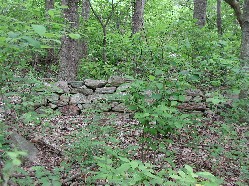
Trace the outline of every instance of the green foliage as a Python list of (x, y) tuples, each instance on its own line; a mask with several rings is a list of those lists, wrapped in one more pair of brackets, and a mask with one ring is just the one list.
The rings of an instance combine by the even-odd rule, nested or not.
[(142, 128), (144, 132), (153, 135), (153, 136), (159, 134), (166, 135), (176, 129), (182, 128), (186, 124), (190, 124), (191, 120), (189, 119), (189, 115), (178, 112), (180, 111), (176, 108), (179, 102), (181, 102), (185, 100), (184, 91), (188, 84), (183, 81), (179, 81), (165, 77), (163, 71), (158, 70), (156, 76), (149, 75), (149, 81), (145, 81), (137, 80), (132, 84), (126, 99), (126, 103), (131, 110), (135, 111), (135, 118), (139, 120)]
[(21, 165), (20, 155), (21, 156), (26, 156), (27, 154), (27, 153), (20, 151), (14, 150), (16, 151), (8, 151), (7, 150), (6, 155), (8, 159), (5, 162), (4, 166), (1, 173), (2, 175), (3, 180), (0, 179), (0, 184), (2, 181), (3, 186), (7, 186), (10, 178), (14, 172), (17, 168), (17, 167)]
[[(202, 186), (200, 185), (207, 186), (218, 186), (224, 182), (215, 176), (208, 172), (198, 172), (194, 173), (193, 168), (188, 165), (185, 165), (185, 168), (176, 172), (168, 170), (161, 170), (160, 172), (156, 172), (153, 168), (154, 166), (148, 163), (143, 163), (140, 161), (135, 160), (131, 160), (125, 157), (119, 156), (115, 157), (114, 159), (109, 157), (104, 156), (96, 157), (95, 156), (95, 160), (100, 169), (96, 172), (92, 172), (93, 175), (89, 181), (105, 180), (109, 183), (107, 184), (122, 185), (168, 185), (175, 185), (190, 186), (195, 185)], [(176, 181), (169, 181), (169, 177)]]
[(38, 183), (44, 185), (44, 186), (47, 185), (60, 186), (62, 185), (60, 181), (60, 169), (53, 170), (55, 171), (52, 173), (45, 169), (44, 167), (40, 166), (35, 166), (37, 167), (32, 167), (33, 170), (35, 170), (35, 174), (37, 179), (38, 179)]
[(184, 170), (180, 170), (175, 174), (170, 175), (171, 178), (175, 179), (177, 184), (179, 185), (186, 186), (198, 185), (199, 186), (219, 186), (223, 182), (222, 180), (215, 177), (215, 176), (208, 172), (198, 172), (194, 173), (193, 168), (186, 164)]
[[(248, 178), (248, 172), (245, 160), (247, 156), (245, 147), (248, 142), (244, 139), (238, 139), (236, 126), (247, 126), (248, 120), (248, 96), (241, 99), (233, 98), (231, 104), (226, 104), (230, 99), (228, 95), (237, 96), (240, 92), (245, 93), (249, 88), (248, 74), (241, 72), (239, 56), (241, 32), (238, 25), (234, 24), (233, 11), (228, 5), (223, 4), (223, 36), (219, 36), (216, 32), (216, 12), (214, 8), (216, 1), (209, 1), (207, 25), (201, 29), (195, 25), (195, 21), (192, 17), (193, 4), (189, 1), (164, 0), (166, 1), (153, 0), (146, 2), (144, 28), (142, 32), (131, 37), (131, 19), (132, 13), (129, 1), (115, 2), (117, 6), (107, 27), (107, 42), (106, 51), (107, 61), (103, 61), (102, 57), (103, 47), (103, 35), (101, 26), (96, 18), (91, 15), (89, 20), (80, 19), (80, 28), (69, 33), (64, 33), (68, 25), (62, 15), (66, 7), (56, 1), (55, 8), (45, 12), (45, 1), (13, 1), (7, 0), (1, 3), (0, 12), (0, 88), (1, 98), (4, 103), (3, 110), (11, 114), (0, 122), (0, 143), (1, 155), (5, 153), (5, 159), (0, 159), (5, 165), (2, 183), (7, 184), (8, 178), (20, 185), (34, 185), (34, 180), (27, 176), (22, 179), (15, 179), (11, 178), (13, 171), (19, 172), (20, 158), (22, 152), (16, 151), (12, 152), (6, 142), (7, 128), (20, 122), (37, 125), (46, 118), (53, 117), (58, 114), (51, 109), (40, 108), (39, 113), (35, 112), (34, 108), (43, 103), (46, 97), (53, 97), (51, 91), (36, 79), (37, 75), (50, 76), (45, 72), (50, 69), (55, 77), (59, 64), (55, 62), (51, 66), (47, 64), (48, 49), (54, 49), (57, 60), (60, 50), (61, 36), (65, 34), (73, 39), (88, 41), (88, 55), (80, 61), (78, 78), (107, 78), (114, 74), (131, 75), (137, 79), (132, 85), (125, 101), (129, 108), (135, 112), (135, 117), (140, 123), (138, 127), (143, 131), (142, 140), (142, 146), (146, 143), (153, 152), (163, 152), (172, 158), (173, 152), (167, 152), (167, 142), (158, 141), (158, 137), (170, 138), (171, 134), (188, 125), (192, 127), (189, 135), (197, 143), (206, 140), (198, 135), (199, 126), (218, 133), (223, 143), (233, 143), (234, 149), (224, 154), (225, 158), (239, 162), (238, 172), (241, 168), (242, 182)], [(98, 170), (89, 175), (89, 183), (101, 179), (108, 179), (108, 184), (125, 185), (157, 185), (218, 185), (222, 183), (208, 172), (195, 172), (189, 165), (183, 170), (170, 174), (168, 170), (156, 171), (153, 165), (136, 160), (132, 160), (124, 155), (127, 149), (112, 149), (107, 143), (118, 144), (113, 127), (99, 127), (99, 121), (95, 125), (69, 138), (75, 139), (66, 153), (70, 158), (66, 172), (76, 162), (84, 169), (86, 165), (97, 164)], [(225, 120), (216, 127), (204, 126), (197, 118), (193, 121), (190, 115), (180, 112), (177, 108), (178, 104), (184, 101), (186, 88), (194, 87), (205, 91), (206, 102), (213, 111), (222, 115)], [(46, 185), (60, 185), (60, 169), (50, 173), (43, 167), (35, 167), (37, 184)], [(99, 0), (92, 2), (95, 10), (101, 14), (101, 19), (106, 20), (111, 12), (110, 1)], [(208, 149), (211, 153), (210, 157), (216, 159), (223, 154), (224, 148), (222, 144)], [(132, 146), (133, 154), (139, 147)], [(216, 164), (214, 163), (212, 172), (215, 172)], [(41, 92), (37, 96), (36, 91)]]
[(99, 156), (101, 157), (95, 157), (95, 162), (96, 160), (98, 167), (99, 165), (99, 171), (97, 172), (93, 172), (94, 176), (90, 179), (96, 180), (100, 180), (99, 179), (103, 180), (108, 180), (108, 184), (123, 185), (138, 185), (142, 184), (147, 185), (154, 185), (159, 184), (160, 186), (164, 182), (163, 178), (158, 175), (157, 174), (153, 169), (153, 165), (152, 165), (148, 163), (143, 164), (141, 161), (131, 160), (130, 160), (125, 157), (117, 156), (114, 160), (108, 157), (104, 156)]

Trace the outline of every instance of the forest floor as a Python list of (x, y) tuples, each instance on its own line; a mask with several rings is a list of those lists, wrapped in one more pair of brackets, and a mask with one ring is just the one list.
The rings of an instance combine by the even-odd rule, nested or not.
[[(82, 162), (96, 155), (100, 155), (101, 148), (98, 142), (102, 141), (105, 145), (114, 149), (118, 148), (123, 150), (130, 155), (132, 159), (137, 159), (141, 160), (141, 148), (138, 139), (142, 131), (137, 129), (138, 121), (130, 117), (130, 114), (120, 113), (100, 113), (90, 114), (84, 113), (79, 116), (58, 116), (51, 119), (44, 120), (41, 124), (37, 125), (32, 124), (28, 125), (24, 125), (20, 122), (18, 128), (23, 130), (19, 133), (35, 144), (39, 151), (38, 162), (27, 162), (21, 167), (32, 175), (33, 173), (32, 166), (44, 166), (47, 170), (52, 171), (56, 167), (62, 166), (63, 161), (71, 165), (70, 171), (63, 173), (62, 178), (63, 185), (83, 185), (81, 181), (86, 179), (89, 171), (97, 168), (95, 167), (86, 167), (86, 171), (84, 174), (77, 158), (81, 157)], [(248, 176), (241, 171), (242, 165), (248, 163), (248, 133), (249, 129), (248, 125), (226, 125), (218, 114), (208, 118), (196, 116), (195, 123), (178, 130), (177, 133), (166, 137), (158, 136), (154, 139), (164, 143), (165, 145), (157, 151), (147, 150), (144, 151), (144, 160), (155, 165), (158, 169), (170, 167), (174, 169), (181, 168), (186, 164), (193, 166), (195, 171), (208, 171), (215, 175), (224, 179), (227, 186), (238, 185), (238, 181), (242, 181), (241, 185), (248, 185)], [(117, 141), (111, 139), (116, 138)]]

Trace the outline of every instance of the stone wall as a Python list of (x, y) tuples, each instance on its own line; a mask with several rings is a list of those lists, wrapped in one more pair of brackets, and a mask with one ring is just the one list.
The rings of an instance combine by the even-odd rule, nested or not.
[[(107, 80), (100, 80), (86, 79), (83, 81), (73, 81), (69, 82), (61, 81), (54, 83), (45, 83), (45, 87), (47, 87), (52, 93), (50, 96), (45, 98), (44, 102), (36, 105), (36, 111), (40, 113), (43, 108), (50, 108), (54, 110), (58, 110), (64, 115), (78, 115), (83, 112), (89, 110), (103, 111), (114, 112), (127, 112), (127, 110), (122, 102), (122, 97), (125, 93), (125, 91), (128, 87), (127, 83), (131, 82), (131, 80), (121, 77), (117, 76), (113, 76)], [(41, 90), (37, 90), (38, 92), (42, 92), (46, 91), (42, 88)]]
[[(50, 83), (44, 82), (44, 85), (36, 87), (34, 92), (31, 93), (37, 96), (34, 105), (36, 112), (41, 113), (48, 108), (59, 111), (64, 115), (78, 115), (85, 112), (90, 110), (109, 112), (129, 112), (122, 101), (128, 87), (131, 80), (121, 77), (117, 76), (113, 76), (106, 80), (100, 80), (86, 79), (82, 81), (70, 81), (72, 82), (59, 81), (54, 83)], [(206, 100), (207, 98), (205, 94), (201, 90), (195, 89), (197, 90), (187, 90), (185, 96), (185, 101), (178, 105), (178, 109), (189, 112), (200, 112), (202, 113), (210, 111), (209, 104)], [(19, 104), (22, 102), (22, 98), (17, 96), (10, 99), (13, 104)], [(1, 110), (4, 111), (0, 103), (0, 113), (1, 115)], [(231, 104), (231, 100), (228, 100), (227, 104), (230, 105)]]

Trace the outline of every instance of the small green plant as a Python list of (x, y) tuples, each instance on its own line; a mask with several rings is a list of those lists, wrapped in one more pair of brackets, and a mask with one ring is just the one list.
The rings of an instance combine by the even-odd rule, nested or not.
[(223, 182), (222, 180), (215, 177), (215, 176), (208, 172), (198, 172), (194, 173), (193, 169), (191, 166), (187, 165), (184, 166), (186, 167), (182, 170), (180, 170), (176, 173), (170, 175), (170, 178), (173, 178), (175, 181), (177, 185), (186, 186), (194, 186), (192, 185), (201, 186), (219, 186)]
[(25, 152), (14, 150), (16, 151), (8, 151), (6, 152), (6, 156), (7, 160), (4, 162), (4, 166), (2, 170), (2, 176), (3, 180), (0, 180), (0, 184), (2, 181), (3, 185), (3, 186), (7, 186), (10, 178), (11, 178), (12, 174), (18, 169), (16, 168), (22, 164), (20, 163), (22, 163), (20, 158), (27, 155), (27, 153)]
[(136, 160), (129, 160), (128, 158), (124, 157), (118, 156), (114, 158), (111, 158), (107, 156), (98, 156), (100, 157), (95, 157), (95, 160), (98, 166), (99, 166), (99, 170), (96, 172), (92, 172), (93, 174), (94, 175), (90, 178), (95, 181), (100, 180), (104, 180), (109, 184), (122, 185), (120, 186), (131, 185), (142, 185), (140, 184), (149, 185), (154, 185), (158, 184), (161, 185), (164, 181), (162, 177), (158, 176), (156, 172), (153, 169), (153, 165), (146, 163), (145, 164), (140, 161)]
[(156, 73), (157, 77), (150, 75), (148, 81), (144, 81), (140, 80), (134, 81), (125, 100), (126, 105), (128, 105), (129, 109), (135, 111), (135, 117), (140, 123), (139, 127), (143, 130), (142, 139), (142, 152), (143, 154), (145, 143), (146, 141), (149, 146), (155, 146), (156, 141), (155, 139), (151, 140), (153, 137), (162, 135), (166, 137), (168, 135), (187, 124), (191, 124), (191, 120), (188, 114), (181, 113), (177, 108), (178, 102), (182, 102), (185, 98), (184, 94), (184, 90), (187, 85), (183, 81), (179, 81), (171, 80), (164, 76), (164, 72), (157, 70)]
[(60, 169), (57, 169), (54, 171), (52, 173), (47, 170), (42, 166), (35, 166), (37, 167), (32, 167), (33, 170), (35, 170), (35, 174), (39, 184), (41, 184), (45, 186), (46, 185), (61, 186), (60, 177)]

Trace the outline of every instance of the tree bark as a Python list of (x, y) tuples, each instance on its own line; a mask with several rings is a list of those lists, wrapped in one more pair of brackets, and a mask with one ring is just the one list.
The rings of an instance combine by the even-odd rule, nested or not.
[(226, 3), (230, 5), (230, 6), (234, 11), (234, 13), (238, 22), (239, 22), (240, 27), (242, 28), (242, 14), (239, 1), (235, 0), (225, 0)]
[(85, 21), (89, 21), (88, 20), (90, 16), (90, 4), (88, 0), (82, 0), (82, 16)]
[(221, 9), (221, 0), (217, 0), (217, 30), (219, 35), (222, 35), (223, 34), (222, 29), (222, 24)]
[(242, 66), (248, 70), (249, 66), (249, 0), (245, 0), (243, 9), (242, 22), (242, 35), (241, 52), (241, 59), (243, 60), (242, 62)]
[(201, 27), (205, 26), (206, 22), (206, 12), (207, 4), (207, 0), (194, 0), (194, 12), (193, 16), (196, 20), (197, 18), (197, 22), (196, 24), (200, 27)]
[[(49, 48), (45, 51), (47, 51), (46, 60), (45, 60), (47, 64), (51, 64), (55, 62), (56, 61), (55, 50), (54, 48)], [(45, 6), (47, 17), (48, 21), (49, 20), (49, 16), (47, 12), (52, 9), (54, 9), (54, 0), (46, 0), (46, 6), (45, 4), (46, 8)]]
[(133, 8), (132, 25), (132, 34), (135, 34), (141, 31), (143, 27), (144, 21), (144, 14), (145, 0), (135, 0)]
[[(82, 16), (84, 21), (84, 25), (88, 22), (90, 15), (90, 4), (88, 0), (82, 0)], [(83, 38), (81, 41), (80, 46), (81, 50), (79, 58), (81, 59), (82, 58), (86, 58), (88, 54), (88, 43), (87, 39)]]
[(46, 9), (47, 11), (54, 8), (54, 0), (46, 0)]
[[(62, 44), (60, 54), (60, 66), (58, 78), (59, 80), (72, 81), (76, 79), (78, 67), (79, 55), (79, 44), (78, 40), (73, 39), (68, 36), (69, 35), (64, 35), (62, 38)], [(63, 4), (68, 6), (68, 8), (64, 10), (64, 17), (69, 26), (67, 32), (73, 32), (78, 28), (79, 22), (79, 16), (77, 11), (78, 9), (78, 1), (80, 0), (63, 0), (62, 2)]]

